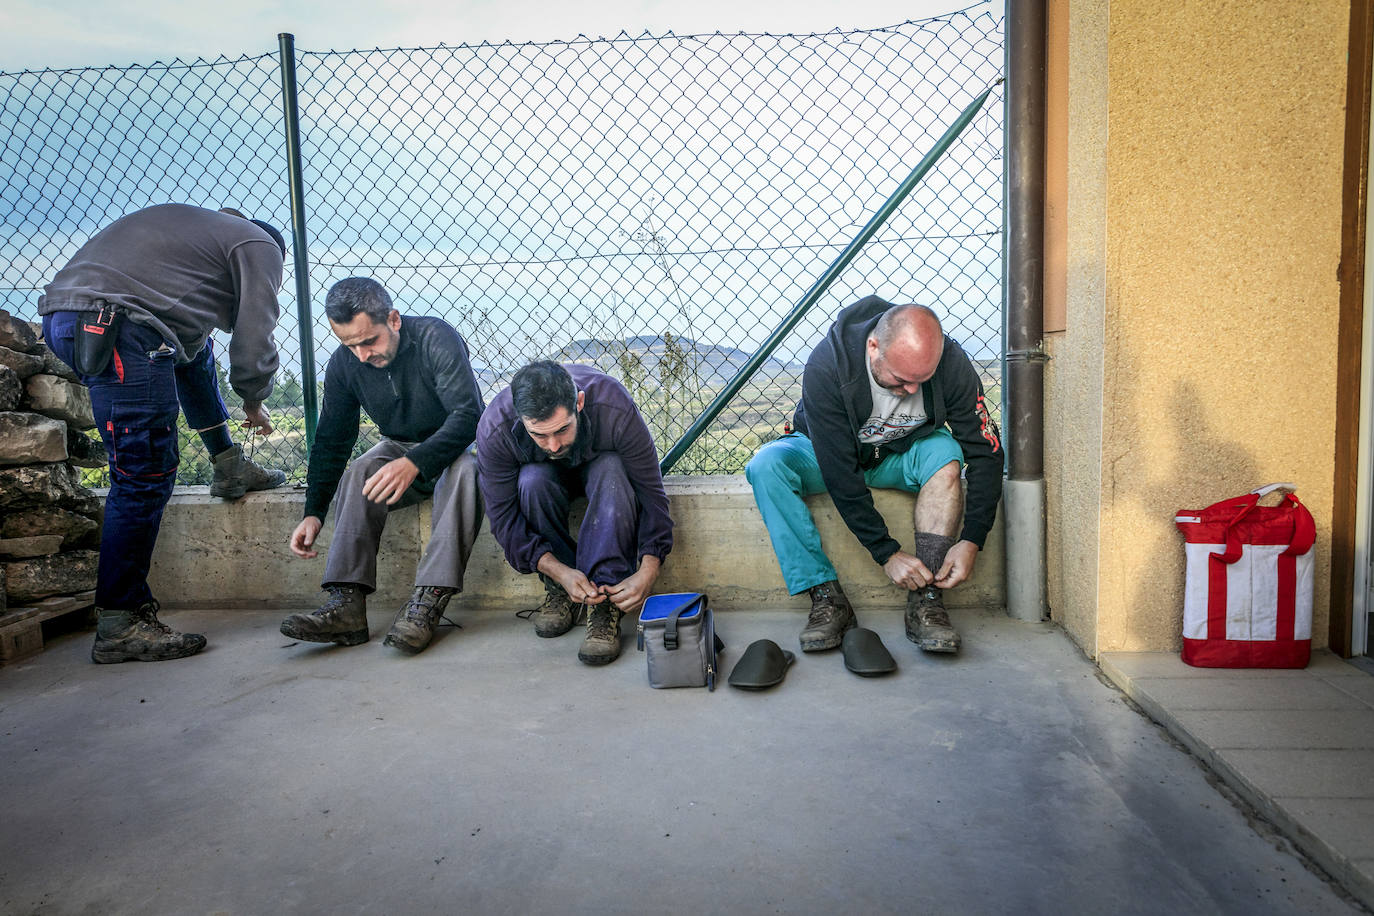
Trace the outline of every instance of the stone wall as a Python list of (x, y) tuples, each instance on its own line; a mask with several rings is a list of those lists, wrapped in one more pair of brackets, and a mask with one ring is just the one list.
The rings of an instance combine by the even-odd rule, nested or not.
[(85, 432), (95, 427), (88, 391), (42, 341), (39, 328), (0, 309), (0, 616), (9, 608), (30, 605), (53, 596), (72, 595), (90, 591), (95, 584), (102, 500), (81, 484), (80, 469), (105, 466), (104, 446)]

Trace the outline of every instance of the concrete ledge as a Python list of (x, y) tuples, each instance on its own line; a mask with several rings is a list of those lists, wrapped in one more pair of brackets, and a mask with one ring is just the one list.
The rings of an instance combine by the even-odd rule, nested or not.
[[(303, 490), (278, 490), (254, 493), (232, 503), (210, 497), (206, 487), (179, 488), (166, 510), (150, 576), (151, 587), (166, 607), (302, 609), (318, 602), (320, 576), (333, 530), (329, 519), (321, 535), (319, 560), (301, 561), (291, 554), (286, 544), (303, 511)], [(666, 485), (675, 526), (675, 546), (658, 581), (658, 591), (701, 590), (711, 595), (713, 606), (720, 608), (791, 605), (809, 609), (806, 596), (785, 597), (780, 573), (750, 489), (742, 475), (668, 479)], [(828, 552), (851, 599), (860, 606), (899, 607), (905, 600), (844, 525), (827, 496), (809, 499)], [(536, 576), (520, 576), (510, 569), (484, 521), (465, 579), (463, 602), (498, 607), (534, 607), (543, 592)], [(403, 602), (413, 584), (413, 573), (429, 528), (428, 503), (392, 513), (378, 558), (378, 602), (383, 606)], [(960, 607), (1005, 606), (1003, 534), (1000, 517), (969, 581), (949, 594), (947, 604)], [(914, 497), (901, 491), (875, 490), (875, 503), (899, 538), (909, 545)]]

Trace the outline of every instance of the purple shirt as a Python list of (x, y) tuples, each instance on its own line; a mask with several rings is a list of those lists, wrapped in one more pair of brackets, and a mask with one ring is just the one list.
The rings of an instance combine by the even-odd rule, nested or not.
[[(672, 523), (656, 450), (649, 430), (628, 392), (617, 380), (585, 365), (565, 365), (579, 390), (585, 393), (583, 410), (578, 414), (578, 430), (569, 457), (559, 461), (575, 468), (608, 451), (619, 455), (636, 496), (639, 508), (636, 557), (653, 556), (661, 560), (672, 550)], [(533, 529), (520, 511), (517, 488), (519, 472), (522, 465), (553, 460), (533, 442), (513, 407), (509, 386), (485, 408), (478, 425), (476, 442), (480, 485), (493, 536), (500, 543), (511, 566), (520, 573), (533, 573), (542, 554), (552, 552), (552, 546), (540, 532)]]

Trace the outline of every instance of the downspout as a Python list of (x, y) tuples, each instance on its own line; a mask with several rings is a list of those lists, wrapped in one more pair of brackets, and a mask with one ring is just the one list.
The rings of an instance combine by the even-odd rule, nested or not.
[(1004, 440), (1009, 458), (1004, 493), (1007, 614), (1021, 620), (1039, 621), (1047, 617), (1046, 582), (1046, 527), (1044, 459), (1044, 365), (1047, 358), (1043, 345), (1044, 201), (1046, 165), (1046, 0), (1006, 0), (1006, 215), (1005, 289), (1006, 351), (1004, 377)]

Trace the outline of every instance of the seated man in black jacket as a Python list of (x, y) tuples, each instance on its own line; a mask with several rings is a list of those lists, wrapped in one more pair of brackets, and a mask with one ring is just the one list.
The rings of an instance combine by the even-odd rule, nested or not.
[[(400, 316), (384, 288), (372, 279), (356, 277), (338, 281), (327, 294), (325, 310), (341, 345), (331, 357), (326, 370), (322, 412), (309, 459), (304, 517), (291, 536), (290, 549), (301, 558), (315, 558), (314, 542), (337, 489), (337, 516), (322, 584), (329, 596), (316, 612), (289, 615), (281, 624), (281, 633), (296, 639), (352, 646), (369, 640), (365, 595), (376, 589), (376, 552), (389, 510), (433, 499), (431, 536), (416, 572), (414, 592), (396, 616), (383, 643), (413, 655), (429, 645), (436, 625), (452, 595), (459, 592), (482, 515), (472, 444), (483, 405), (463, 338), (448, 323), (433, 317)], [(383, 440), (344, 469), (359, 433), (360, 409), (365, 409), (382, 433)]]
[[(944, 607), (942, 591), (966, 580), (993, 524), (1002, 486), (1003, 456), (997, 427), (988, 414), (979, 375), (960, 346), (944, 334), (933, 310), (921, 305), (896, 306), (870, 296), (842, 310), (827, 335), (807, 359), (793, 433), (762, 447), (745, 468), (790, 595), (809, 590), (813, 608), (800, 640), (803, 652), (834, 648), (857, 622), (802, 497), (827, 491), (846, 524), (895, 584), (908, 590), (905, 624), (907, 637), (925, 651), (956, 652), (961, 642)], [(916, 491), (914, 550), (904, 551), (876, 509), (869, 486)], [(967, 465), (967, 507), (960, 477), (961, 461)]]

